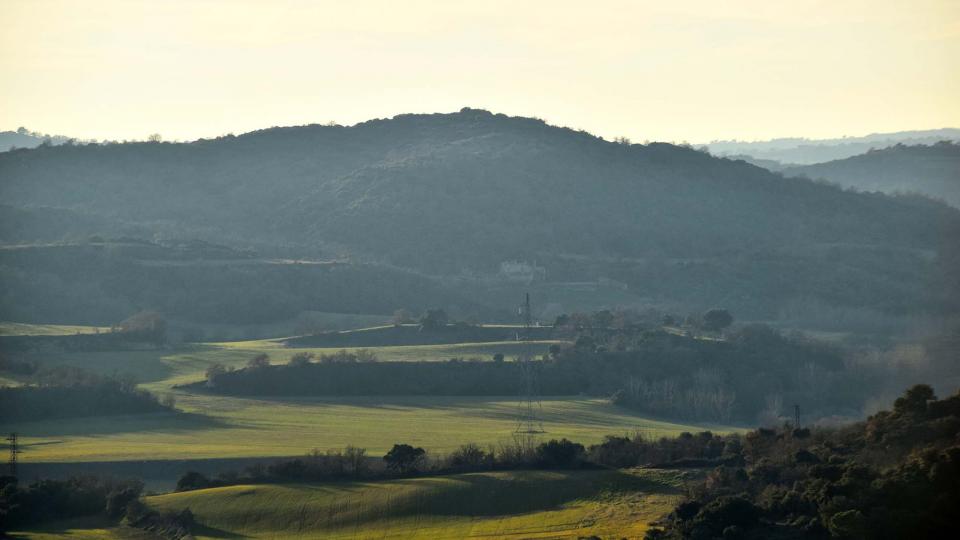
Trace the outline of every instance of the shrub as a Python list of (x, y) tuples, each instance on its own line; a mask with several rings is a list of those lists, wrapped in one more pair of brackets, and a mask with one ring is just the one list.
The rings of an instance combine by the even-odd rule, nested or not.
[(555, 468), (574, 468), (581, 465), (585, 450), (583, 445), (568, 440), (564, 438), (558, 441), (554, 439), (542, 444), (537, 447), (537, 461), (539, 466), (552, 469)]
[(727, 310), (721, 309), (713, 309), (706, 312), (702, 317), (702, 325), (705, 330), (714, 331), (719, 331), (730, 326), (733, 321), (733, 317)]
[(206, 387), (215, 387), (217, 383), (217, 379), (224, 374), (227, 373), (227, 370), (222, 364), (216, 363), (207, 368), (205, 372), (206, 382)]
[(176, 491), (187, 491), (211, 487), (212, 483), (209, 478), (198, 472), (190, 471), (183, 474), (178, 480), (176, 486)]
[(289, 366), (296, 367), (304, 366), (310, 363), (314, 356), (311, 352), (299, 352), (293, 355), (292, 355), (288, 363)]
[(395, 444), (392, 448), (383, 458), (386, 465), (389, 470), (402, 474), (407, 474), (416, 472), (424, 460), (426, 453), (424, 449), (419, 447), (415, 448), (407, 444)]
[(492, 467), (495, 458), (491, 452), (486, 452), (476, 444), (470, 443), (461, 446), (449, 455), (449, 462), (452, 467), (473, 470)]
[(701, 509), (692, 521), (693, 530), (706, 530), (717, 536), (722, 536), (725, 530), (731, 527), (737, 527), (736, 532), (751, 528), (758, 523), (761, 512), (759, 508), (746, 498), (730, 496), (723, 496), (709, 503)]
[(268, 355), (264, 353), (261, 353), (250, 359), (247, 364), (247, 367), (253, 369), (259, 369), (268, 367), (270, 365), (270, 361)]

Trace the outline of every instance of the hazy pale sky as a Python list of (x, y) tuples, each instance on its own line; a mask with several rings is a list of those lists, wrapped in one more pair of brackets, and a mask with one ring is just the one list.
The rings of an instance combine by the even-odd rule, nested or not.
[(484, 1), (128, 0), (0, 0), (0, 130), (19, 127), (85, 138), (143, 138), (156, 131), (168, 139), (190, 139), (275, 126), (334, 121), (345, 124), (408, 112), (450, 112), (468, 105), (513, 115), (538, 116), (553, 124), (585, 129), (606, 137), (701, 142), (723, 138), (762, 139), (780, 136), (832, 137), (873, 132), (960, 126), (960, 0), (688, 1)]

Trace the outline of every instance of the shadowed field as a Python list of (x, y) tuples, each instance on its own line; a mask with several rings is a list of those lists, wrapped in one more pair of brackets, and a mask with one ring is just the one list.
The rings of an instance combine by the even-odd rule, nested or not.
[(200, 530), (200, 538), (250, 537), (255, 538), (575, 538), (589, 535), (641, 538), (649, 522), (667, 513), (678, 497), (680, 476), (672, 471), (641, 472), (597, 471), (552, 472), (540, 471), (517, 471), (467, 474), (443, 477), (311, 485), (271, 485), (235, 486), (152, 497), (147, 502), (156, 508), (177, 510), (189, 507), (210, 536)]
[[(679, 498), (682, 484), (690, 473), (666, 470), (637, 470), (625, 471), (593, 470), (589, 471), (524, 471), (490, 472), (379, 481), (338, 482), (315, 484), (241, 485), (146, 497), (147, 504), (155, 509), (178, 511), (189, 507), (197, 522), (194, 532), (197, 539), (249, 538), (296, 539), (364, 539), (399, 538), (450, 539), (534, 538), (569, 539), (591, 536), (641, 539), (650, 522), (668, 513)], [(12, 538), (43, 540), (55, 538), (145, 540), (151, 537), (137, 531), (96, 519), (55, 523), (34, 531), (13, 533)]]

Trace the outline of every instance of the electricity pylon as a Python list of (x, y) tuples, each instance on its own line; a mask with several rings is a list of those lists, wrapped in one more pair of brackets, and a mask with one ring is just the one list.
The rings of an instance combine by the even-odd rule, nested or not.
[(529, 343), (531, 339), (532, 316), (530, 302), (530, 296), (527, 292), (524, 304), (519, 309), (524, 326), (522, 334), (518, 333), (518, 340), (527, 343), (517, 361), (520, 373), (520, 396), (516, 429), (514, 433), (523, 434), (545, 433), (542, 421), (542, 404), (540, 399), (539, 362), (534, 360)]

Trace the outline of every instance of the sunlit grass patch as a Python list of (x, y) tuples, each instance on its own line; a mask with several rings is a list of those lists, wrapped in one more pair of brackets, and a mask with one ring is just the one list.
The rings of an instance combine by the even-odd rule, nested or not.
[[(515, 397), (431, 397), (417, 396), (383, 397), (257, 399), (207, 395), (179, 394), (178, 407), (192, 414), (163, 414), (90, 418), (24, 423), (3, 427), (21, 432), (25, 452), (23, 461), (94, 461), (302, 455), (312, 448), (329, 449), (353, 445), (367, 448), (371, 455), (381, 455), (395, 443), (403, 442), (423, 447), (432, 453), (446, 453), (467, 442), (493, 446), (509, 440), (516, 427), (518, 404)], [(682, 432), (709, 429), (719, 433), (730, 429), (720, 426), (697, 426), (652, 420), (611, 405), (606, 400), (560, 397), (543, 401), (544, 439), (565, 437), (586, 444), (598, 442), (606, 435), (641, 432), (649, 436), (674, 436)]]
[(59, 336), (81, 334), (90, 334), (107, 332), (111, 331), (109, 327), (82, 326), (76, 325), (38, 324), (9, 322), (0, 322), (0, 336)]
[(513, 471), (369, 482), (348, 482), (311, 485), (268, 485), (234, 486), (151, 497), (147, 501), (154, 508), (176, 510), (189, 507), (212, 538), (235, 534), (256, 538), (490, 538), (514, 537), (533, 538), (574, 538), (593, 535), (641, 538), (648, 522), (666, 514), (678, 498), (677, 473), (658, 471), (653, 476), (644, 471)]

